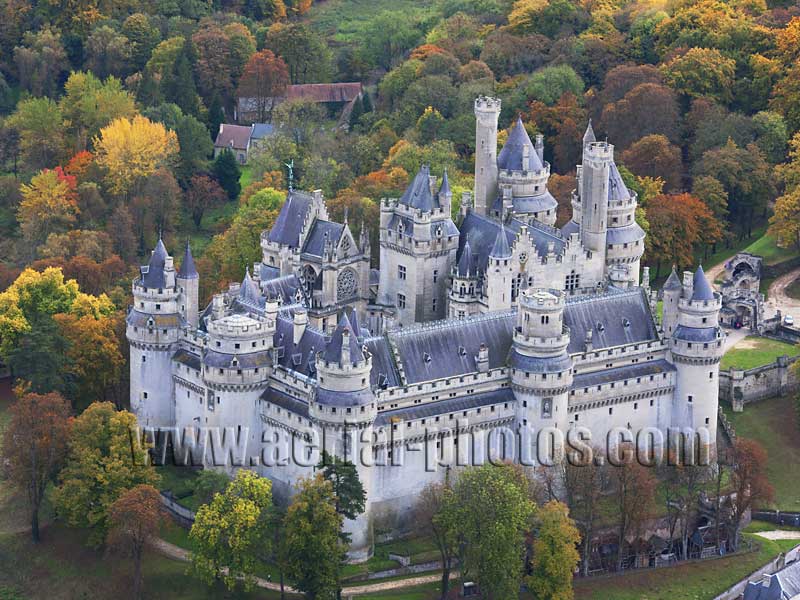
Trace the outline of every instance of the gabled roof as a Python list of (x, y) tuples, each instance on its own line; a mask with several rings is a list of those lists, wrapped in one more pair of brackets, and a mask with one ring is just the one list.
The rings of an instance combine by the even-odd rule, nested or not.
[(312, 204), (313, 198), (309, 195), (296, 190), (288, 191), (287, 197), (275, 222), (268, 235), (269, 241), (294, 248), (299, 246), (299, 236), (302, 231), (306, 216)]
[(430, 171), (428, 165), (422, 165), (413, 180), (400, 199), (400, 203), (413, 208), (427, 212), (431, 212), (434, 207), (439, 207), (438, 200), (434, 196), (431, 190), (430, 179)]
[(165, 286), (164, 269), (166, 260), (168, 253), (160, 236), (151, 256), (148, 265), (140, 268), (141, 280), (142, 285), (147, 288), (162, 288)]
[(195, 279), (199, 277), (193, 258), (189, 242), (187, 240), (184, 256), (178, 272), (178, 277), (184, 279)]
[(220, 128), (217, 135), (214, 146), (218, 148), (229, 148), (241, 150), (245, 150), (249, 147), (251, 132), (251, 127), (229, 124), (220, 124)]
[(322, 257), (326, 241), (330, 241), (335, 247), (341, 237), (344, 230), (344, 225), (338, 223), (316, 219), (305, 241), (302, 251), (312, 255)]
[(260, 307), (262, 303), (262, 296), (259, 287), (252, 279), (250, 275), (249, 267), (247, 267), (245, 277), (241, 284), (238, 297), (238, 301), (242, 304), (249, 306)]
[(714, 299), (714, 293), (709, 282), (704, 273), (702, 266), (699, 266), (693, 277), (693, 292), (691, 300), (694, 301), (708, 301)]
[(272, 135), (275, 127), (271, 124), (260, 123), (256, 123), (252, 126), (251, 139), (258, 140), (268, 136)]
[(346, 311), (343, 311), (338, 324), (333, 334), (324, 351), (324, 356), (325, 360), (333, 363), (340, 363), (345, 331), (348, 332), (350, 357), (352, 363), (360, 362), (364, 360), (363, 352), (356, 333), (347, 315)]
[(526, 146), (528, 149), (529, 163), (529, 167), (528, 171), (538, 171), (544, 167), (537, 154), (520, 116), (509, 134), (508, 138), (499, 155), (497, 161), (498, 167), (503, 170), (516, 171), (523, 171), (523, 158)]
[(342, 82), (338, 83), (325, 83), (297, 84), (289, 85), (286, 90), (286, 99), (291, 100), (305, 100), (320, 103), (328, 103), (349, 102), (362, 93), (363, 89), (361, 82)]

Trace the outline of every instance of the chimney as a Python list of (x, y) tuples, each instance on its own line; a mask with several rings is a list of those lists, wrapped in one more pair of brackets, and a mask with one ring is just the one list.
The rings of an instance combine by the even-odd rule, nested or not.
[(484, 373), (489, 371), (489, 360), (488, 347), (482, 343), (479, 348), (478, 356), (477, 354), (476, 359), (476, 365), (478, 372)]
[(306, 309), (300, 308), (294, 311), (293, 324), (293, 342), (295, 345), (299, 344), (308, 323), (308, 317)]
[(535, 140), (535, 149), (540, 161), (544, 164), (543, 153), (543, 134), (537, 134)]
[(685, 299), (691, 299), (693, 292), (693, 273), (690, 271), (683, 271), (683, 294)]
[(642, 282), (641, 287), (645, 288), (649, 288), (650, 286), (650, 273), (649, 268), (650, 267), (647, 266), (643, 267), (642, 276)]
[(522, 169), (524, 172), (528, 172), (530, 169), (530, 148), (527, 144), (523, 146)]
[(587, 329), (586, 335), (585, 338), (585, 351), (588, 352), (592, 351), (593, 344), (592, 340), (593, 336), (593, 333), (592, 329)]
[(217, 320), (222, 318), (224, 314), (224, 299), (223, 294), (214, 294), (212, 301), (212, 314), (213, 320)]
[(351, 363), (350, 350), (350, 332), (349, 328), (344, 328), (342, 332), (341, 364), (343, 367)]

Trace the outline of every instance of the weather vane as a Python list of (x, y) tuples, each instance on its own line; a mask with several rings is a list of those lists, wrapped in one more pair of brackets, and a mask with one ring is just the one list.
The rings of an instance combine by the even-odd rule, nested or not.
[(285, 165), (288, 169), (288, 190), (291, 191), (293, 190), (293, 172), (294, 162), (292, 158), (289, 163), (285, 163)]

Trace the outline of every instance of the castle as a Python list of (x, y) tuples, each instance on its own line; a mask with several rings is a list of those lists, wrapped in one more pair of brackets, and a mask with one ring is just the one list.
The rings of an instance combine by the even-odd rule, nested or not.
[[(614, 431), (666, 432), (671, 428), (705, 430), (709, 446), (716, 438), (719, 363), (724, 335), (718, 325), (721, 301), (702, 272), (671, 274), (663, 289), (663, 316), (658, 320), (647, 268), (640, 270), (645, 234), (635, 221), (636, 195), (626, 187), (615, 164), (613, 145), (597, 141), (589, 124), (572, 199), (573, 217), (561, 230), (554, 228), (557, 204), (547, 189), (549, 172), (540, 135), (534, 144), (518, 119), (499, 155), (496, 148), (500, 100), (480, 97), (476, 101), (475, 192), (464, 194), (455, 223), (452, 214), (452, 194), (446, 171), (439, 181), (423, 165), (402, 197), (380, 202), (380, 269), (370, 269), (371, 246), (363, 227), (357, 241), (348, 224), (331, 222), (321, 193), (290, 191), (273, 227), (261, 237), (262, 260), (203, 309), (198, 303), (198, 276), (188, 245), (178, 270), (161, 240), (133, 285), (134, 302), (127, 319), (131, 372), (131, 406), (143, 427), (226, 428), (260, 451), (266, 444), (273, 453), (248, 458), (247, 466), (272, 479), (276, 494), (290, 495), (298, 478), (312, 474), (320, 454), (296, 448), (297, 441), (319, 440), (331, 452), (346, 453), (356, 465), (368, 497), (366, 513), (346, 525), (352, 537), (351, 558), (360, 560), (370, 556), (374, 524), (393, 528), (407, 516), (423, 486), (442, 479), (454, 465), (430, 464), (431, 455), (461, 457), (468, 463), (508, 450), (506, 432), (566, 434), (586, 427), (598, 442)], [(526, 437), (514, 459), (521, 461), (532, 445)]]

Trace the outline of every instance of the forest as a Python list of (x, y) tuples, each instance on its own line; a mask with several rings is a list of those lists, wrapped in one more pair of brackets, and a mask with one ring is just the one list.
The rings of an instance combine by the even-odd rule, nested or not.
[[(639, 197), (638, 221), (649, 232), (646, 259), (656, 278), (665, 276), (671, 264), (687, 268), (721, 245), (734, 244), (765, 224), (782, 247), (798, 247), (800, 232), (800, 4), (746, 0), (440, 0), (360, 3), (353, 0), (131, 0), (127, 2), (2, 0), (0, 26), (0, 356), (28, 381), (59, 380), (38, 386), (42, 392), (60, 389), (72, 398), (121, 399), (125, 394), (122, 314), (130, 301), (130, 282), (160, 235), (176, 258), (189, 240), (200, 272), (202, 299), (242, 278), (246, 266), (260, 259), (259, 235), (272, 224), (288, 187), (286, 163), (292, 161), (295, 187), (323, 190), (333, 219), (347, 218), (357, 237), (364, 225), (372, 238), (376, 267), (379, 199), (400, 194), (422, 162), (437, 175), (448, 169), (455, 199), (472, 187), (475, 97), (482, 94), (502, 98), (501, 127), (508, 128), (519, 114), (531, 136), (541, 132), (552, 171), (549, 188), (559, 202), (559, 226), (568, 220), (583, 131), (591, 119), (597, 137), (612, 142), (623, 177)], [(243, 166), (226, 150), (214, 159), (213, 142), (222, 123), (235, 123), (238, 98), (259, 98), (259, 119), (273, 126)], [(365, 91), (345, 120), (308, 100), (265, 101), (284, 95), (289, 84), (361, 82)], [(101, 383), (90, 376), (100, 363), (110, 376)], [(38, 365), (29, 361), (32, 351), (43, 357)]]

